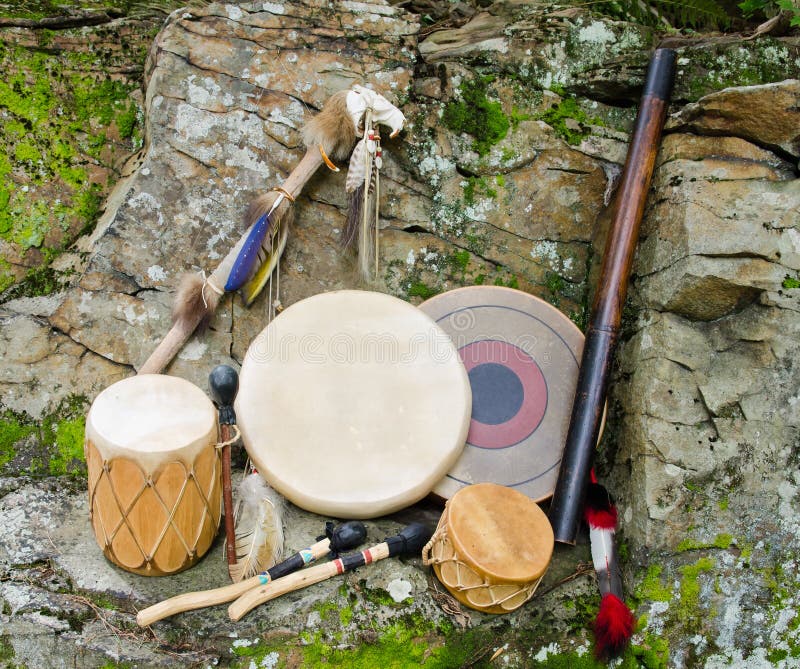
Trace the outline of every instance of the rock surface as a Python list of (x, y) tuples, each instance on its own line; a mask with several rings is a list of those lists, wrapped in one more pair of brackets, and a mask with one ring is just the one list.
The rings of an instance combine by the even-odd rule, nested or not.
[[(480, 282), (510, 285), (546, 298), (582, 325), (604, 233), (602, 218), (623, 162), (649, 50), (658, 38), (648, 29), (536, 3), (496, 2), (422, 39), (418, 16), (384, 3), (218, 3), (174, 12), (152, 41), (145, 66), (144, 147), (122, 168), (135, 147), (125, 143), (112, 160), (116, 182), (94, 231), (56, 261), (60, 285), (46, 296), (6, 298), (0, 309), (0, 474), (0, 664), (35, 666), (314, 666), (318, 664), (409, 666), (542, 666), (562, 662), (591, 667), (589, 626), (597, 607), (596, 586), (580, 563), (589, 559), (585, 538), (574, 551), (560, 547), (535, 600), (512, 616), (492, 617), (459, 609), (417, 559), (390, 560), (272, 602), (235, 625), (221, 608), (192, 612), (139, 631), (134, 611), (172, 594), (221, 585), (224, 563), (220, 542), (198, 566), (174, 577), (146, 580), (107, 564), (88, 526), (82, 458), (82, 415), (97, 392), (137, 369), (169, 327), (170, 300), (180, 273), (212, 269), (242, 231), (241, 217), (252, 197), (284, 179), (303, 153), (299, 130), (333, 91), (366, 82), (401, 107), (409, 122), (401, 138), (385, 141), (381, 212), (381, 275), (371, 287), (417, 302), (439, 291)], [(642, 231), (599, 467), (620, 503), (628, 592), (641, 622), (624, 666), (798, 665), (797, 592), (798, 325), (799, 226), (797, 37), (691, 43), (681, 47), (675, 97)], [(343, 174), (317, 173), (295, 205), (296, 218), (281, 266), (280, 298), (284, 306), (326, 289), (365, 287), (355, 279), (353, 258), (338, 246), (347, 208)], [(205, 388), (208, 371), (219, 362), (239, 363), (266, 320), (269, 300), (263, 294), (248, 311), (237, 297), (225, 297), (208, 331), (191, 339), (168, 370)], [(324, 519), (289, 507), (286, 548), (299, 549), (320, 532)], [(436, 523), (438, 507), (426, 503), (368, 526), (376, 542), (414, 518)], [(14, 27), (14, 43), (41, 48), (41, 34)], [(78, 41), (72, 27), (56, 33), (58, 45)], [(480, 111), (483, 128), (467, 123)], [(113, 24), (124, 35), (131, 22)]]

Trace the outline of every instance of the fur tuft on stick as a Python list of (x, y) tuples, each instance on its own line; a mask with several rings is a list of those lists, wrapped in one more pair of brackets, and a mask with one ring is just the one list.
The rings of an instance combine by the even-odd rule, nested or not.
[(207, 284), (207, 280), (201, 274), (193, 273), (187, 273), (182, 276), (173, 304), (172, 317), (174, 323), (187, 322), (199, 322), (201, 330), (206, 328), (216, 310), (221, 294)]
[(348, 158), (356, 141), (356, 129), (347, 108), (347, 96), (349, 91), (345, 90), (337, 93), (330, 97), (319, 114), (312, 118), (303, 129), (303, 139), (307, 148), (312, 149), (321, 145), (329, 158), (336, 160), (344, 160)]
[(594, 623), (595, 641), (596, 645), (595, 650), (598, 659), (607, 660), (620, 654), (626, 647), (633, 633), (635, 625), (633, 614), (624, 602), (618, 597), (611, 593), (606, 593), (602, 598), (600, 608)]

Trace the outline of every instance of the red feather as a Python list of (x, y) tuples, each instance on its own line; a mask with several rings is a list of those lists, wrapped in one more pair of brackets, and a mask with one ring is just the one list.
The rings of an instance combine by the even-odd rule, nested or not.
[(595, 641), (596, 645), (595, 649), (597, 657), (606, 659), (617, 655), (622, 652), (627, 645), (632, 635), (634, 628), (634, 619), (633, 614), (623, 601), (613, 594), (608, 593), (602, 597), (599, 611), (594, 624)]

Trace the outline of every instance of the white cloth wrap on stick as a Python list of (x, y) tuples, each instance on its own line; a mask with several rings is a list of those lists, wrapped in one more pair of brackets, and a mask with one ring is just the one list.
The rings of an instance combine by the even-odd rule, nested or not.
[(389, 102), (386, 98), (372, 90), (359, 85), (354, 85), (347, 95), (347, 107), (356, 129), (360, 127), (364, 113), (369, 107), (373, 112), (373, 123), (388, 126), (391, 130), (391, 137), (396, 135), (403, 129), (405, 118), (401, 111)]

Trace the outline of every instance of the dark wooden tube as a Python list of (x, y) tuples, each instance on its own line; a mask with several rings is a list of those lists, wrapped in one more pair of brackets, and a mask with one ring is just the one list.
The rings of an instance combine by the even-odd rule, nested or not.
[(636, 122), (620, 184), (616, 193), (612, 211), (612, 221), (606, 244), (598, 286), (590, 315), (565, 449), (549, 514), (556, 541), (568, 544), (575, 543), (584, 497), (598, 437), (631, 268), (673, 82), (676, 56), (672, 49), (658, 49), (651, 60)]

